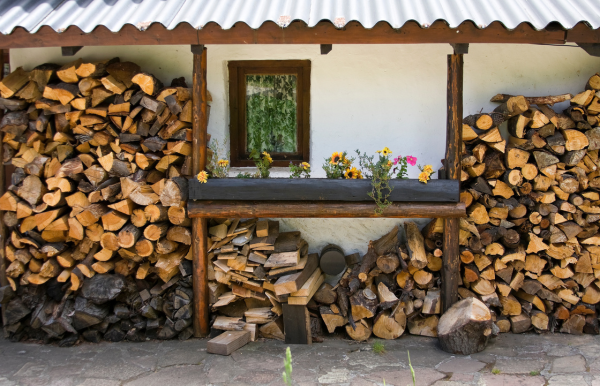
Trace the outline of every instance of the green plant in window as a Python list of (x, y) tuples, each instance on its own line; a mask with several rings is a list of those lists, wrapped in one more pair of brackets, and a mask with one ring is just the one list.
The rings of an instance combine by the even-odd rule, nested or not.
[(297, 126), (296, 119), (296, 75), (247, 75), (246, 80), (246, 108), (247, 150), (255, 149), (259, 151), (276, 152), (295, 152), (297, 145), (296, 130)]

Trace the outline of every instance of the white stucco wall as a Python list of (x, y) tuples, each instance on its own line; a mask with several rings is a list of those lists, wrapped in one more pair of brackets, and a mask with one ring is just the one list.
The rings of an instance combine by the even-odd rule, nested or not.
[[(354, 152), (356, 148), (371, 153), (387, 145), (396, 154), (417, 156), (419, 165), (430, 164), (438, 168), (445, 151), (446, 97), (446, 61), (451, 49), (448, 44), (434, 45), (334, 45), (329, 55), (320, 55), (319, 45), (236, 45), (208, 46), (208, 87), (213, 97), (208, 132), (222, 143), (229, 130), (227, 60), (308, 59), (312, 60), (310, 125), (312, 177), (324, 177), (320, 164), (334, 151)], [(497, 105), (487, 102), (496, 93), (543, 95), (581, 91), (589, 77), (600, 70), (600, 58), (592, 58), (579, 48), (529, 45), (471, 45), (469, 54), (465, 56), (464, 97), (464, 115), (491, 110)], [(368, 241), (380, 236), (402, 220), (388, 219), (282, 219), (282, 229), (301, 230), (312, 251), (319, 251), (327, 243), (338, 243), (348, 254), (357, 251), (365, 252)], [(76, 56), (92, 61), (116, 56), (140, 64), (145, 71), (153, 73), (167, 84), (175, 77), (184, 76), (191, 85), (192, 56), (188, 46), (124, 46), (120, 47), (84, 47)], [(11, 69), (21, 65), (27, 70), (43, 62), (65, 63), (74, 59), (61, 57), (59, 48), (15, 49), (10, 51)], [(272, 173), (273, 177), (287, 175), (283, 169)], [(417, 167), (410, 169), (410, 177), (417, 177)]]

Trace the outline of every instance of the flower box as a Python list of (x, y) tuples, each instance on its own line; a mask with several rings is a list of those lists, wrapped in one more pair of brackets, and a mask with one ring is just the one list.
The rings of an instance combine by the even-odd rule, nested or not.
[[(327, 179), (310, 178), (306, 179), (287, 179), (283, 178), (255, 179), (234, 178), (214, 179), (209, 179), (207, 183), (200, 183), (195, 177), (189, 180), (189, 200), (196, 200), (259, 201), (337, 201), (360, 202), (370, 202), (374, 200), (367, 195), (372, 189), (370, 180)], [(389, 200), (393, 202), (423, 202), (454, 203), (459, 201), (459, 180), (431, 180), (426, 184), (422, 183), (415, 179), (394, 179), (389, 182), (393, 188)]]

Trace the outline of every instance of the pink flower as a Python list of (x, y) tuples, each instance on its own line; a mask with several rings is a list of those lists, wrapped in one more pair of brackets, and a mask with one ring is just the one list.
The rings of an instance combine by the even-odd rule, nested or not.
[(412, 156), (407, 156), (406, 159), (407, 163), (411, 165), (411, 166), (415, 166), (417, 161), (417, 158)]
[(396, 165), (398, 164), (398, 161), (399, 163), (402, 157), (400, 156), (399, 156), (397, 157), (393, 160), (393, 164)]

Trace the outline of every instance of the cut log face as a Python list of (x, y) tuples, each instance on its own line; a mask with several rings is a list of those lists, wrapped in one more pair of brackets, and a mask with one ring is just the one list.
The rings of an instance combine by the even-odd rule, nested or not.
[(474, 298), (469, 298), (460, 301), (452, 306), (440, 319), (438, 326), (437, 333), (441, 346), (443, 350), (454, 354), (469, 355), (484, 350), (487, 345), (488, 339), (492, 332), (492, 320), (490, 311), (482, 302)]

